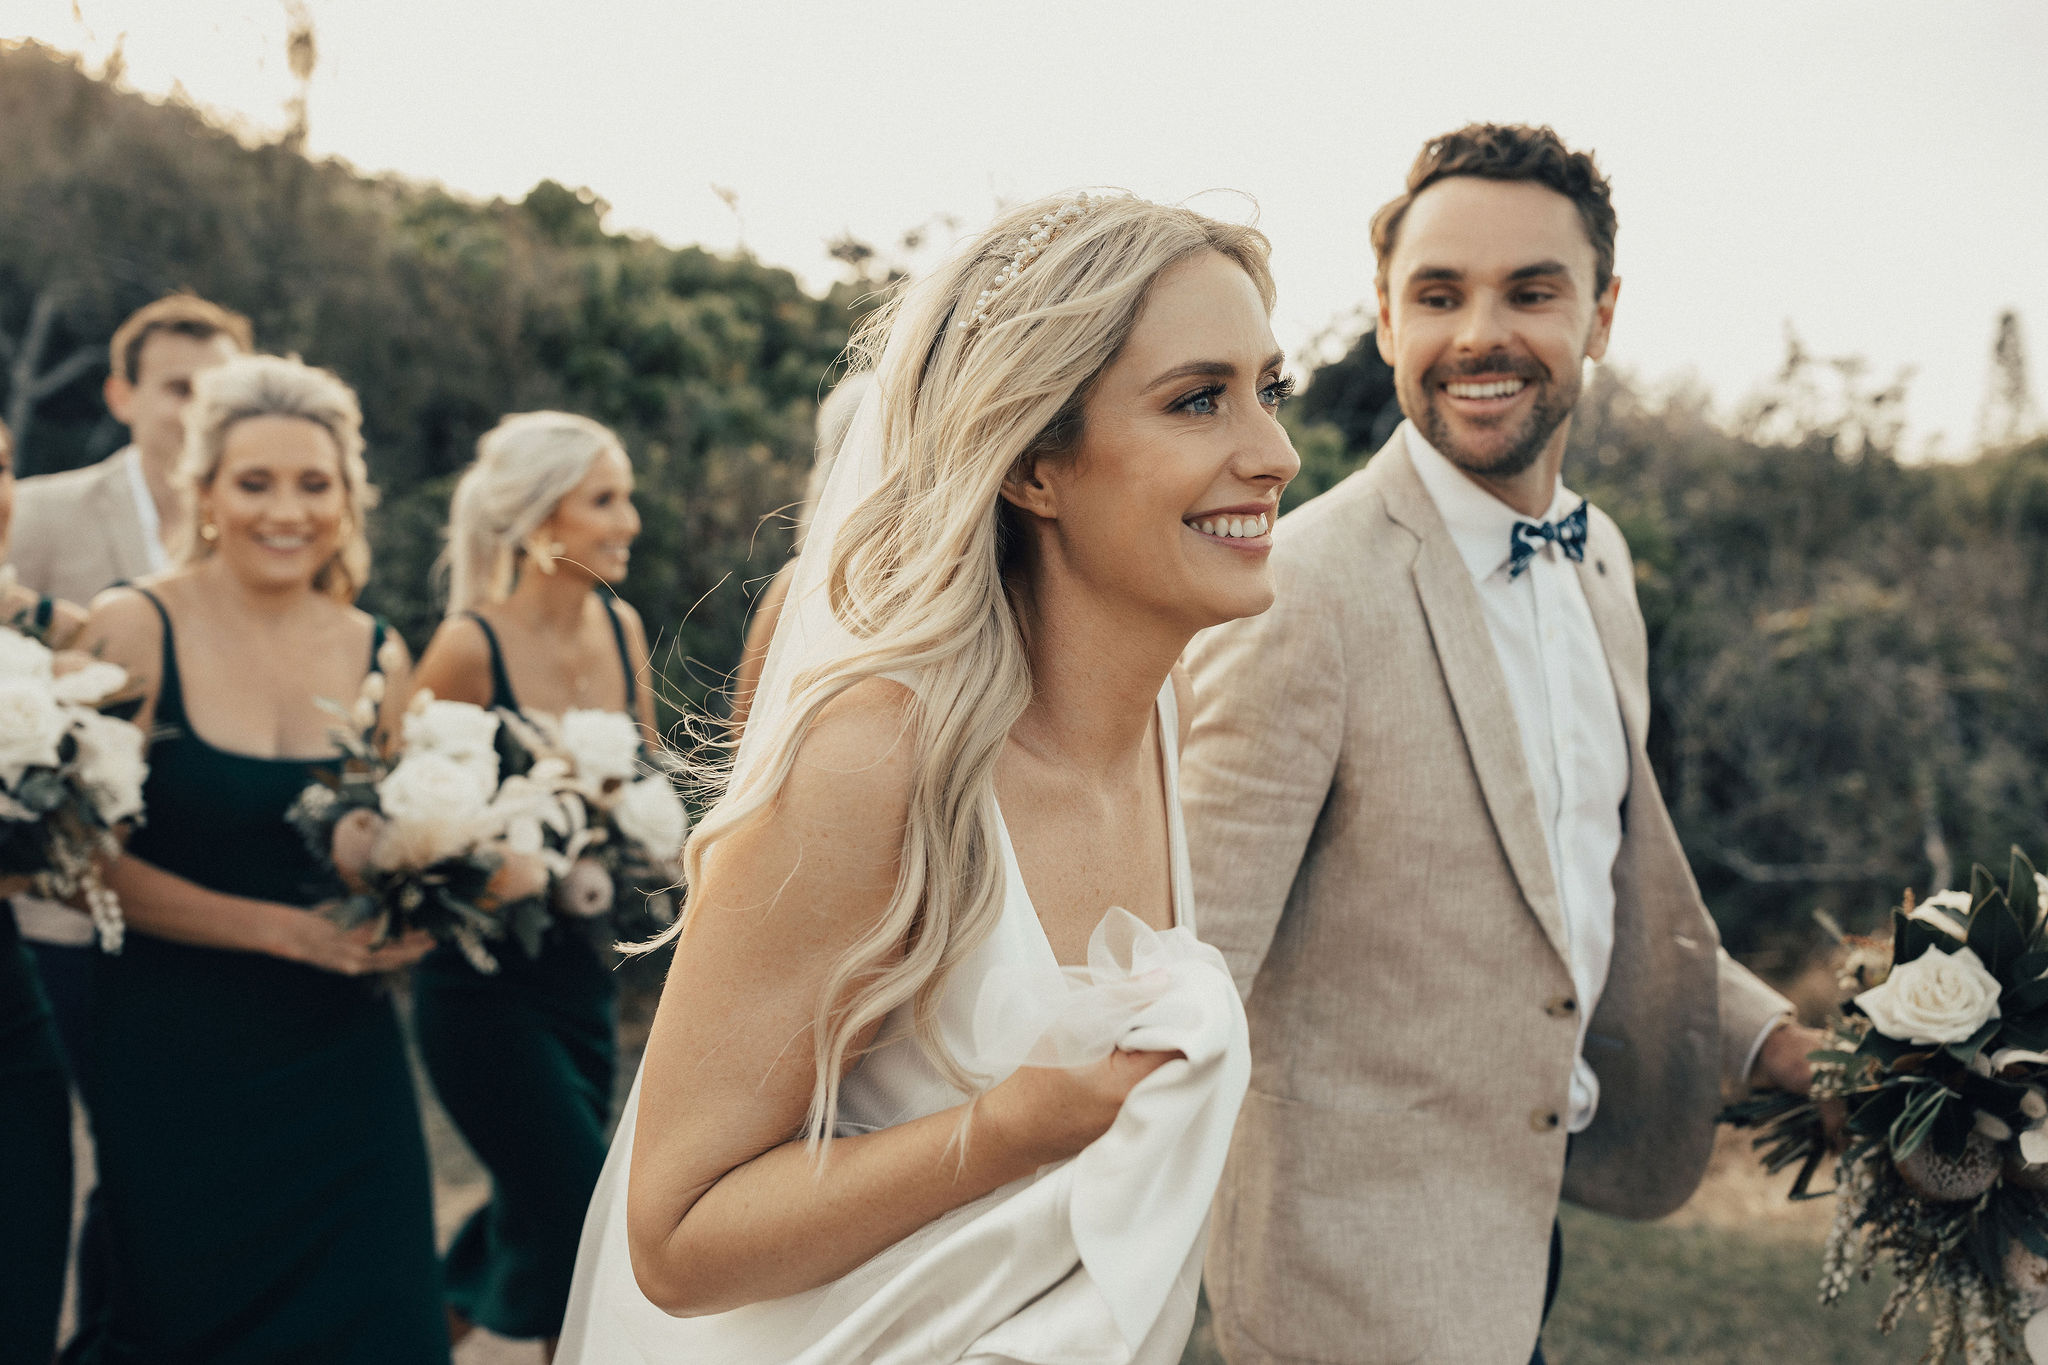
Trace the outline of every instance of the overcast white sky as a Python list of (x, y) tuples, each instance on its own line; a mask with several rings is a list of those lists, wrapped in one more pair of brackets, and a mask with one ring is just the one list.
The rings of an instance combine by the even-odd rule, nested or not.
[[(613, 205), (612, 225), (725, 250), (738, 244), (818, 285), (835, 273), (823, 243), (846, 230), (880, 244), (941, 213), (976, 228), (998, 203), (1076, 185), (1117, 185), (1169, 201), (1224, 187), (1249, 193), (1276, 248), (1281, 343), (1298, 349), (1371, 297), (1367, 225), (1426, 137), (1473, 119), (1544, 121), (1598, 154), (1615, 184), (1623, 292), (1611, 360), (1654, 382), (1694, 374), (1729, 408), (1776, 368), (1789, 322), (1817, 352), (1865, 354), (1882, 374), (1910, 364), (1916, 440), (1944, 432), (1953, 452), (1973, 437), (1996, 313), (2018, 306), (2033, 344), (2036, 402), (2048, 400), (2048, 11), (2040, 0), (1732, 0), (1689, 6), (1571, 0), (1494, 4), (1101, 0), (750, 0), (310, 0), (321, 51), (311, 99), (312, 150), (483, 195), (519, 196), (543, 176), (593, 188)], [(288, 91), (280, 0), (0, 0), (0, 37), (34, 37), (99, 61), (122, 39), (131, 84), (156, 94), (180, 84), (199, 103), (275, 129)], [(1235, 217), (1251, 211), (1244, 201), (1208, 194), (1199, 205)], [(737, 217), (711, 187), (736, 193)]]

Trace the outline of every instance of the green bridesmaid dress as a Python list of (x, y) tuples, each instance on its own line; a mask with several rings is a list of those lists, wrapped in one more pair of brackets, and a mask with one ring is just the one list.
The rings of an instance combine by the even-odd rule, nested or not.
[[(106, 1283), (65, 1358), (97, 1365), (276, 1365), (445, 1365), (450, 1355), (436, 1260), (428, 1159), (398, 1020), (384, 986), (261, 954), (194, 946), (131, 931), (122, 952), (95, 960), (83, 1081), (95, 1135)], [(163, 623), (163, 674), (155, 719), (169, 732), (150, 749), (146, 820), (129, 843), (130, 854), (221, 894), (313, 907), (335, 888), (283, 815), (322, 764), (242, 755), (210, 746), (193, 731), (184, 711), (171, 618), (151, 594)]]
[[(416, 1035), (429, 1076), (444, 1107), (493, 1180), (493, 1198), (464, 1224), (443, 1261), (449, 1305), (465, 1318), (501, 1336), (517, 1339), (552, 1338), (560, 1333), (585, 1212), (605, 1158), (616, 1063), (616, 985), (589, 932), (558, 920), (547, 933), (540, 956), (529, 959), (514, 947), (497, 948), (498, 973), (481, 975), (454, 948), (439, 948), (420, 964), (414, 990)], [(491, 649), (494, 707), (518, 709), (497, 639), (488, 624), (473, 614)], [(627, 712), (637, 705), (637, 688), (621, 622), (603, 597), (626, 676)]]
[(0, 1365), (48, 1365), (53, 1355), (70, 1229), (72, 1194), (71, 1119), (68, 1077), (54, 1025), (28, 952), (20, 940), (12, 908), (0, 900)]

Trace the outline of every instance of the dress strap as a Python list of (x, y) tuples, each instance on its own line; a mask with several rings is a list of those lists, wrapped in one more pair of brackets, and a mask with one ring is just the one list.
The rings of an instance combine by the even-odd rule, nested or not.
[(469, 611), (462, 613), (477, 625), (484, 634), (490, 654), (492, 681), (492, 707), (517, 711), (518, 707), (505, 665), (498, 638), (489, 623), (478, 612)]
[(1159, 728), (1158, 740), (1161, 753), (1162, 779), (1167, 812), (1172, 901), (1175, 927), (1195, 928), (1195, 905), (1192, 868), (1179, 792), (1179, 770), (1180, 766), (1178, 700), (1173, 680), (1169, 676), (1157, 699), (1156, 717)]
[(162, 628), (161, 671), (154, 718), (157, 723), (182, 723), (184, 719), (181, 684), (177, 664), (173, 627), (168, 611), (158, 596), (148, 588), (131, 584), (134, 589), (152, 605), (160, 619)]
[(625, 680), (626, 711), (630, 714), (637, 712), (637, 688), (636, 671), (630, 655), (622, 621), (609, 593), (599, 591), (599, 599), (610, 621)]

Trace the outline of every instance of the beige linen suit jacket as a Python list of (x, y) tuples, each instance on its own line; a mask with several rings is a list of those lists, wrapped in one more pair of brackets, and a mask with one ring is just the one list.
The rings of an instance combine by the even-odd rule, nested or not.
[(18, 486), (9, 559), (23, 585), (44, 595), (86, 605), (106, 586), (147, 575), (151, 568), (145, 530), (138, 515), (124, 462), (125, 450), (98, 463), (74, 470), (23, 479)]
[(1578, 1022), (1562, 910), (1509, 696), (1471, 576), (1406, 453), (1403, 429), (1364, 470), (1281, 521), (1275, 534), (1276, 607), (1201, 635), (1190, 650), (1197, 709), (1183, 764), (1183, 793), (1203, 935), (1221, 947), (1248, 998), (1255, 1069), (1217, 1204), (1206, 1277), (1220, 1343), (1230, 1363), (1337, 1362), (1347, 1365), (1526, 1365), (1538, 1335), (1551, 1227), (1559, 1197), (1635, 1219), (1659, 1216), (1686, 1200), (1706, 1165), (1723, 1074), (1741, 1071), (1753, 1040), (1788, 1003), (1722, 953), (1646, 760), (1647, 643), (1626, 543), (1610, 518), (1595, 509), (1580, 578), (1613, 675), (1630, 754), (1610, 972), (1585, 1048), (1601, 1084), (1597, 1118), (1568, 1151), (1565, 1125)]

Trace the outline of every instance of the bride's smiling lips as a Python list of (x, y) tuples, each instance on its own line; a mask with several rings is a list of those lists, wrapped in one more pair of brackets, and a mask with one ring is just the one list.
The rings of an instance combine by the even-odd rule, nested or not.
[(1277, 509), (1276, 502), (1253, 502), (1206, 510), (1183, 518), (1183, 523), (1191, 532), (1205, 540), (1247, 553), (1262, 553), (1270, 551), (1272, 545), (1271, 530)]

